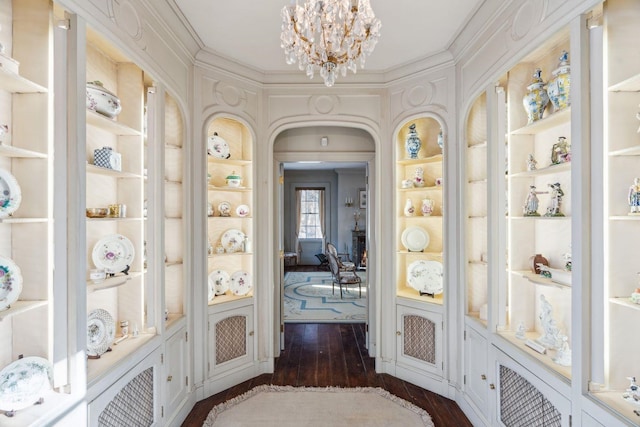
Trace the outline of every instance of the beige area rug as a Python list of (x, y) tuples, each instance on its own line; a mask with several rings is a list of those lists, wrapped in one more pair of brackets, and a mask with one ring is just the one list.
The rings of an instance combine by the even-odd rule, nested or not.
[(242, 395), (213, 407), (202, 427), (324, 427), (328, 426), (369, 427), (435, 427), (427, 412), (413, 404), (397, 397), (380, 388), (319, 388), (263, 385), (255, 388)]

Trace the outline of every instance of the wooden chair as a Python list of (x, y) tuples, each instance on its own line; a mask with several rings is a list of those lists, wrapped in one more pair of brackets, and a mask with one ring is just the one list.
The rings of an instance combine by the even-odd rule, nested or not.
[(338, 261), (338, 266), (341, 271), (355, 271), (356, 269), (355, 263), (348, 261), (341, 261), (340, 256), (338, 255), (336, 247), (331, 243), (327, 242), (326, 246), (327, 252), (335, 256)]
[(319, 260), (320, 264), (317, 266), (318, 270), (329, 270), (329, 262), (328, 258), (325, 254), (321, 253), (317, 254), (315, 254), (315, 257)]
[(359, 291), (359, 299), (362, 296), (361, 289), (362, 280), (355, 272), (351, 271), (342, 271), (339, 269), (338, 258), (328, 251), (328, 255), (330, 270), (332, 274), (332, 294), (334, 294), (335, 284), (338, 284), (340, 288), (340, 296), (342, 300), (343, 294), (343, 285), (348, 288), (349, 285), (358, 285)]

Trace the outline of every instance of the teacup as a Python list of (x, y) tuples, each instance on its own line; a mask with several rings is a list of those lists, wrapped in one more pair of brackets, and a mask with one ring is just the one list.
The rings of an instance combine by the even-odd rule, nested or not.
[(89, 277), (92, 282), (97, 283), (95, 284), (100, 283), (104, 281), (106, 277), (106, 273), (104, 269), (91, 269), (90, 272)]

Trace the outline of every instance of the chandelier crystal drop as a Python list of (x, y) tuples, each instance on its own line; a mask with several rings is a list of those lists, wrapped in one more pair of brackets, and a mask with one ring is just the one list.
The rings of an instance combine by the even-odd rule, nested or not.
[(365, 62), (365, 57), (371, 54), (379, 38), (381, 23), (375, 16), (368, 0), (307, 0), (302, 6), (296, 2), (283, 8), (281, 14), (283, 21), (282, 25), (281, 46), (284, 50), (287, 64), (293, 64), (297, 62), (300, 70), (305, 72), (312, 79), (317, 70), (328, 88), (334, 85), (338, 72), (344, 77), (349, 69), (356, 74), (358, 65), (363, 69)]

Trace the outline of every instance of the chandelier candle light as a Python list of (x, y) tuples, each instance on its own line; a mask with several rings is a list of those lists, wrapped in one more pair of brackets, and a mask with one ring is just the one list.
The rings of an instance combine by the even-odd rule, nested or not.
[(349, 69), (356, 74), (358, 61), (363, 69), (366, 56), (371, 54), (378, 40), (381, 23), (375, 16), (368, 0), (307, 0), (302, 6), (296, 1), (283, 8), (281, 14), (283, 21), (282, 25), (281, 46), (284, 50), (287, 64), (298, 63), (299, 69), (304, 71), (312, 79), (317, 69), (328, 88), (334, 85), (338, 71), (344, 77)]

